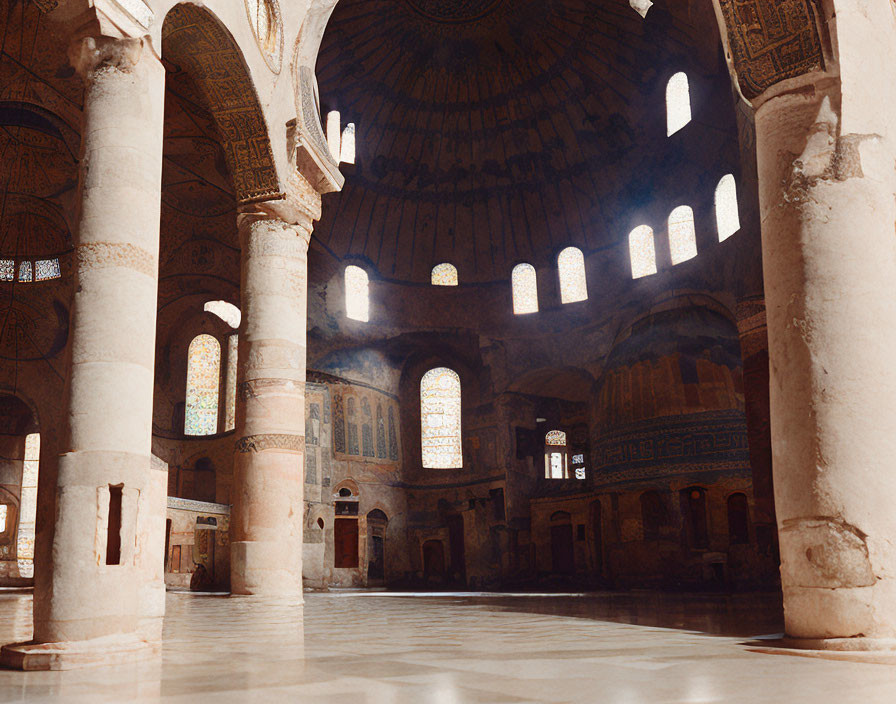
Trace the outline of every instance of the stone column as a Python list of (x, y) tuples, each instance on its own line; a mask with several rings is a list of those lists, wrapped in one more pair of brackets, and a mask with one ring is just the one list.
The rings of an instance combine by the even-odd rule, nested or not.
[[(77, 266), (69, 346), (69, 367), (59, 448), (56, 507), (50, 574), (37, 581), (34, 605), (34, 645), (4, 647), (2, 662), (27, 669), (60, 669), (145, 656), (160, 648), (165, 583), (146, 584), (148, 558), (162, 562), (162, 555), (149, 555), (164, 532), (164, 490), (159, 491), (159, 473), (151, 469), (151, 445), (165, 71), (149, 45), (140, 39), (119, 39), (101, 36), (77, 40), (71, 51), (72, 62), (85, 79), (80, 182), (80, 215), (76, 246)], [(161, 517), (157, 527), (145, 520), (156, 513)]]
[(893, 648), (896, 644), (896, 370), (892, 359), (896, 348), (896, 236), (896, 180), (893, 167), (896, 151), (888, 107), (896, 99), (891, 66), (879, 59), (896, 44), (893, 15), (889, 2), (877, 0), (859, 3), (835, 2), (838, 14), (827, 21), (840, 58), (827, 75), (802, 78), (757, 101), (756, 122), (764, 272), (770, 359), (770, 408), (774, 479), (787, 636), (800, 646), (843, 649)]
[(242, 261), (241, 295), (242, 313), (238, 359), (238, 393), (231, 532), (231, 588), (233, 594), (302, 598), (302, 559), (304, 440), (304, 392), (306, 372), (307, 252), (312, 226), (312, 216), (297, 211), (287, 216), (279, 215), (266, 204), (267, 208), (239, 215)]

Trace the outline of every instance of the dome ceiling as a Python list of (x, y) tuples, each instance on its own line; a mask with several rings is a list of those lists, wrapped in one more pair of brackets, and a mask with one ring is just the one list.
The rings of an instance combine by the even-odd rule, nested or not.
[(340, 110), (343, 123), (354, 122), (357, 130), (357, 165), (343, 168), (347, 181), (342, 193), (324, 197), (324, 216), (314, 231), (317, 241), (338, 257), (365, 258), (382, 277), (428, 283), (431, 266), (445, 260), (457, 264), (461, 283), (506, 279), (519, 260), (544, 265), (562, 247), (572, 243), (590, 251), (619, 241), (617, 210), (650, 199), (651, 175), (656, 169), (654, 133), (665, 136), (663, 90), (668, 67), (687, 68), (693, 29), (678, 27), (669, 14), (654, 9), (645, 21), (622, 0), (339, 0), (324, 37), (317, 69), (323, 111)]

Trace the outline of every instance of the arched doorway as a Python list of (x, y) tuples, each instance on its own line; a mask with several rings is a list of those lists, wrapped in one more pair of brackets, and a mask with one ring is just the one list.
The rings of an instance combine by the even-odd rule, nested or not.
[(377, 586), (385, 583), (386, 571), (386, 565), (385, 542), (388, 518), (384, 512), (378, 509), (374, 509), (367, 514), (367, 553), (368, 557), (367, 580), (368, 586)]
[(551, 543), (552, 573), (568, 575), (573, 573), (575, 567), (574, 554), (573, 531), (570, 512), (558, 511), (551, 516)]

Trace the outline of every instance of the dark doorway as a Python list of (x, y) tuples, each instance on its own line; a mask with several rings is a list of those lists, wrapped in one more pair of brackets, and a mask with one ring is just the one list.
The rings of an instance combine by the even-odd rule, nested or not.
[(443, 542), (436, 540), (429, 540), (424, 542), (422, 547), (424, 579), (428, 582), (443, 582), (445, 575), (445, 560)]
[(359, 535), (358, 520), (354, 518), (336, 518), (334, 522), (334, 568), (357, 568), (359, 564), (359, 556), (358, 541)]
[(385, 582), (385, 539), (388, 519), (385, 513), (377, 508), (367, 514), (368, 556), (368, 566), (367, 575), (368, 585)]
[(691, 487), (681, 491), (684, 510), (687, 523), (688, 542), (691, 548), (697, 550), (708, 549), (708, 533), (706, 503), (706, 491), (701, 487)]
[(574, 568), (573, 529), (570, 523), (559, 525), (551, 525), (552, 572), (560, 574), (573, 574)]
[(591, 504), (590, 511), (592, 539), (594, 560), (594, 570), (596, 575), (601, 576), (603, 566), (602, 551), (602, 508), (599, 501), (596, 501)]
[(464, 529), (463, 515), (454, 515), (448, 517), (450, 560), (450, 577), (452, 582), (466, 584)]

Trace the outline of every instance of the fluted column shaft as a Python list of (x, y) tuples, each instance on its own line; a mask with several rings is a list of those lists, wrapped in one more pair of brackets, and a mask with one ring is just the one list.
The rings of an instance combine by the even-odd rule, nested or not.
[(231, 586), (233, 594), (295, 597), (302, 599), (302, 559), (304, 428), (304, 388), (306, 372), (307, 252), (312, 226), (311, 217), (301, 217), (299, 223), (289, 222), (267, 212), (242, 213), (239, 220), (242, 255), (241, 295), (243, 319), (239, 342), (238, 367), (237, 442), (234, 466), (231, 560)]

